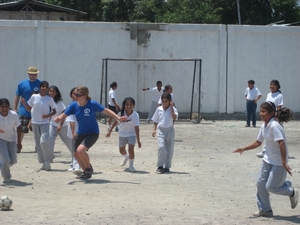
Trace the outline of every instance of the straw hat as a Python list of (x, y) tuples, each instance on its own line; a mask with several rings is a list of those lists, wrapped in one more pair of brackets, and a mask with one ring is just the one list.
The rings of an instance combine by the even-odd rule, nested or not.
[(37, 66), (30, 66), (27, 71), (29, 75), (30, 74), (38, 74), (39, 72), (36, 67)]

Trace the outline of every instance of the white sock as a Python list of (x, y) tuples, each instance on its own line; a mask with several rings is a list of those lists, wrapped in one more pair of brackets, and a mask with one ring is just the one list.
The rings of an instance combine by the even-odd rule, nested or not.
[(129, 158), (129, 154), (128, 156), (127, 151), (125, 155), (121, 155), (125, 158), (128, 159)]
[(108, 125), (108, 129), (112, 128), (111, 127), (111, 125)]
[(133, 166), (134, 159), (129, 159), (129, 168), (132, 168)]

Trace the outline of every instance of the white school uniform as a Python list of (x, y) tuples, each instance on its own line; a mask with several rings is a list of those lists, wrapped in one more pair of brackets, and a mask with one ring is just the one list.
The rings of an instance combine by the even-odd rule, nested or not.
[(16, 143), (17, 137), (16, 128), (21, 125), (20, 124), (19, 117), (17, 113), (11, 110), (9, 110), (8, 115), (4, 117), (0, 114), (0, 127), (4, 132), (5, 133), (0, 133), (0, 164), (1, 174), (3, 178), (11, 178), (10, 167), (12, 165), (16, 163), (17, 163), (17, 152)]
[[(161, 167), (161, 166), (167, 169), (171, 168), (172, 159), (174, 150), (174, 146), (175, 134), (174, 125), (171, 111), (170, 107), (166, 110), (163, 109), (163, 106), (159, 106), (156, 110), (152, 118), (153, 122), (158, 124), (157, 125), (157, 134), (158, 152), (158, 156), (157, 167)], [(176, 119), (178, 119), (178, 113), (177, 108), (173, 107), (174, 112), (176, 115)]]
[[(170, 93), (171, 97), (171, 101), (174, 103), (175, 102), (174, 99), (173, 93)], [(160, 97), (158, 103), (160, 106), (162, 103), (161, 95)]]
[(153, 88), (149, 88), (149, 92), (152, 92), (153, 94), (151, 105), (147, 120), (150, 121), (155, 111), (159, 105), (158, 103), (163, 93), (164, 89), (164, 87), (161, 87), (161, 88), (160, 92), (157, 87), (151, 87)]
[(279, 92), (275, 92), (277, 93), (268, 93), (266, 100), (267, 101), (273, 102), (275, 104), (276, 110), (278, 106), (283, 106), (283, 95)]
[(245, 91), (245, 93), (246, 99), (252, 101), (256, 99), (257, 97), (257, 96), (261, 95), (261, 93), (257, 87), (253, 87), (251, 90), (248, 86)]
[(114, 90), (111, 88), (110, 87), (109, 94), (109, 100), (108, 104), (111, 106), (115, 106), (114, 102), (111, 100), (114, 99), (116, 103), (117, 101), (116, 94)]

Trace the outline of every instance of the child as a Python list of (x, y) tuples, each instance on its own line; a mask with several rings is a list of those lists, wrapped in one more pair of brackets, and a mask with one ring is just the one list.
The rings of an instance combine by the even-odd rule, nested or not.
[(77, 161), (83, 170), (83, 174), (77, 176), (76, 178), (81, 179), (89, 179), (92, 177), (93, 169), (92, 164), (91, 166), (89, 156), (86, 152), (94, 145), (97, 140), (99, 136), (99, 128), (96, 116), (96, 112), (101, 112), (108, 115), (116, 120), (126, 120), (126, 117), (119, 117), (112, 111), (99, 104), (99, 103), (91, 99), (88, 88), (84, 86), (78, 86), (73, 93), (73, 94), (77, 102), (72, 102), (66, 110), (59, 116), (53, 119), (57, 123), (58, 123), (66, 119), (66, 117), (73, 114), (76, 118), (78, 122), (78, 128), (76, 137), (75, 142), (75, 151), (74, 155)]
[(245, 127), (250, 127), (250, 121), (252, 117), (252, 126), (255, 127), (256, 127), (256, 116), (257, 102), (261, 97), (262, 96), (258, 88), (254, 86), (255, 82), (254, 80), (249, 80), (248, 82), (248, 86), (245, 91), (246, 105), (247, 114), (247, 118)]
[[(72, 150), (71, 153), (71, 162), (70, 167), (68, 170), (68, 172), (72, 172), (77, 175), (78, 175), (82, 172), (81, 169), (81, 168), (76, 159), (74, 156), (75, 149), (75, 145), (76, 131), (78, 128), (78, 123), (76, 119), (75, 115), (69, 115), (65, 120), (68, 125), (68, 128), (67, 135), (71, 140), (69, 148)], [(72, 88), (70, 92), (70, 96), (74, 102), (76, 99), (74, 98), (76, 98), (73, 94), (76, 88)]]
[(154, 129), (151, 136), (155, 137), (156, 132), (156, 128), (157, 130), (158, 156), (157, 169), (156, 173), (161, 174), (165, 172), (170, 172), (171, 165), (174, 149), (174, 145), (175, 131), (173, 125), (173, 121), (178, 118), (178, 112), (174, 105), (172, 101), (171, 95), (168, 93), (164, 93), (161, 97), (162, 106), (159, 106), (156, 110), (152, 118), (154, 125)]
[(54, 118), (59, 115), (63, 112), (65, 111), (66, 107), (62, 101), (61, 93), (60, 92), (57, 86), (50, 86), (48, 93), (48, 94), (54, 101), (56, 105), (56, 114), (52, 116), (50, 121), (49, 138), (49, 146), (54, 152), (55, 141), (58, 135), (59, 135), (61, 139), (68, 148), (69, 148), (70, 152), (72, 152), (72, 148), (71, 150), (70, 145), (71, 140), (67, 135), (68, 128), (67, 126), (67, 122), (63, 121), (59, 123), (54, 122)]
[(32, 126), (36, 147), (38, 158), (38, 162), (43, 164), (41, 168), (43, 170), (50, 171), (51, 167), (50, 162), (52, 162), (54, 158), (54, 154), (48, 143), (49, 137), (49, 121), (52, 116), (56, 114), (56, 105), (52, 98), (47, 95), (49, 88), (49, 83), (46, 81), (42, 81), (39, 86), (40, 92), (39, 94), (33, 94), (28, 101), (27, 104), (23, 97), (21, 101), (25, 108), (29, 111), (31, 111), (32, 119)]
[[(128, 160), (129, 158), (129, 170), (130, 172), (134, 172), (136, 171), (134, 167), (133, 168), (134, 156), (134, 147), (137, 140), (138, 146), (140, 148), (141, 148), (141, 144), (139, 134), (139, 116), (137, 112), (133, 110), (135, 105), (135, 101), (132, 97), (129, 97), (125, 98), (122, 104), (122, 108), (120, 112), (119, 111), (118, 116), (126, 116), (127, 118), (128, 119), (120, 124), (119, 133), (119, 152), (123, 155), (123, 159), (120, 166), (124, 166)], [(110, 137), (110, 135), (114, 127), (119, 122), (115, 121), (112, 126), (109, 130), (106, 136), (106, 137)], [(129, 157), (125, 149), (126, 144), (128, 144), (129, 148), (128, 147)]]
[[(117, 88), (117, 84), (116, 82), (112, 82), (110, 85), (109, 95), (109, 99), (108, 108), (114, 112), (116, 114), (118, 113), (119, 109), (119, 104), (118, 106), (117, 101), (115, 91)], [(110, 129), (112, 120), (114, 118), (110, 117), (108, 119), (108, 130)], [(115, 131), (118, 131), (118, 127), (117, 125)]]
[[(18, 138), (16, 129), (21, 129), (19, 118), (18, 114), (10, 109), (10, 105), (9, 101), (5, 98), (1, 98), (0, 101), (0, 164), (1, 174), (3, 178), (3, 183), (7, 183), (11, 182), (11, 177), (10, 168), (13, 164), (17, 163), (17, 146), (20, 150), (22, 148), (20, 140), (21, 140), (20, 136), (21, 132), (18, 132)], [(17, 139), (17, 145), (15, 144)]]
[(256, 185), (257, 187), (257, 195), (256, 193), (257, 204), (259, 211), (254, 213), (253, 216), (273, 217), (273, 213), (270, 202), (269, 196), (269, 192), (280, 195), (290, 196), (291, 208), (295, 208), (298, 203), (298, 189), (292, 187), (290, 181), (286, 181), (287, 172), (292, 175), (291, 169), (288, 164), (288, 152), (285, 134), (283, 128), (278, 122), (288, 122), (292, 116), (292, 112), (286, 108), (280, 110), (277, 115), (278, 123), (274, 118), (276, 111), (275, 103), (269, 101), (261, 104), (260, 109), (260, 116), (263, 122), (264, 122), (261, 127), (256, 141), (245, 147), (237, 149), (233, 152), (242, 154), (245, 150), (255, 149), (261, 145), (264, 139), (266, 140), (266, 152), (264, 155)]
[[(166, 85), (164, 89), (163, 93), (166, 93), (171, 95), (171, 101), (172, 101), (174, 108), (175, 106), (174, 99), (172, 91), (172, 86), (170, 85)], [(161, 106), (162, 104), (162, 98), (159, 98), (158, 105)]]
[(148, 90), (149, 92), (153, 92), (153, 96), (150, 110), (147, 119), (148, 124), (152, 118), (153, 115), (155, 111), (159, 105), (158, 106), (158, 101), (160, 100), (162, 93), (163, 95), (164, 87), (162, 87), (162, 83), (161, 81), (157, 81), (156, 83), (156, 87), (149, 88), (145, 88), (141, 89), (144, 91)]

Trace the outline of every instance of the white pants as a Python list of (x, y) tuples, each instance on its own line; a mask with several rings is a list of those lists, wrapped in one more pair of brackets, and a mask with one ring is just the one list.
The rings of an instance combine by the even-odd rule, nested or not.
[(147, 120), (152, 120), (152, 118), (158, 106), (159, 106), (158, 102), (154, 101), (152, 101), (150, 110), (148, 116)]
[(257, 195), (256, 193), (257, 205), (259, 210), (268, 211), (272, 210), (270, 202), (269, 193), (270, 192), (275, 194), (287, 196), (291, 196), (293, 193), (293, 189), (291, 186), (291, 182), (289, 181), (285, 181), (287, 174), (287, 173), (286, 169), (282, 166), (278, 166), (272, 165), (268, 163), (263, 160), (261, 166), (259, 174), (257, 180)]
[(3, 178), (11, 178), (10, 170), (10, 166), (16, 163), (17, 163), (17, 149), (16, 142), (8, 142), (4, 140), (0, 139), (0, 164), (1, 174)]
[(32, 128), (33, 130), (36, 147), (38, 158), (38, 162), (41, 163), (50, 162), (55, 158), (53, 152), (49, 146), (49, 123), (45, 124), (32, 124)]
[(157, 131), (158, 154), (158, 158), (157, 167), (163, 166), (163, 167), (168, 169), (171, 168), (171, 164), (174, 150), (174, 147), (175, 131), (173, 126), (169, 128), (158, 128)]
[(53, 125), (50, 124), (49, 131), (49, 145), (50, 149), (54, 152), (55, 141), (58, 135), (60, 138), (67, 147), (72, 154), (72, 150), (70, 142), (73, 140), (71, 139), (67, 136), (68, 126), (62, 126), (62, 127), (59, 133), (57, 130), (57, 127)]

